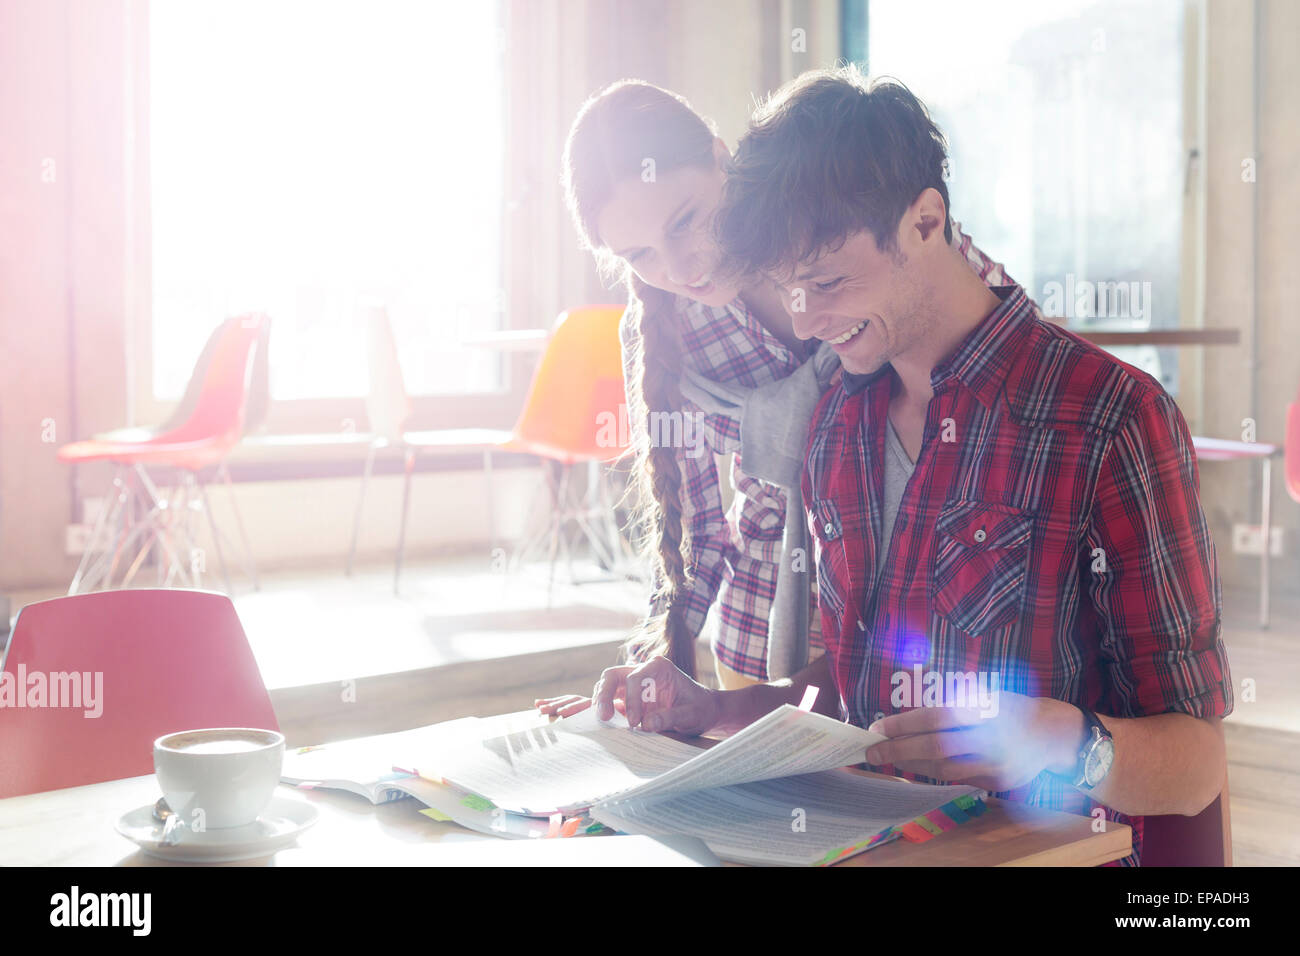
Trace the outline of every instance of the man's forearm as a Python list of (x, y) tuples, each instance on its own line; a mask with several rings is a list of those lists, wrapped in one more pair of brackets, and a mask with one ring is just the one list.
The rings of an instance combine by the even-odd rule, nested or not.
[[(1128, 719), (1099, 715), (1114, 741), (1115, 760), (1105, 780), (1089, 794), (1093, 799), (1122, 813), (1133, 815), (1172, 814), (1194, 815), (1204, 809), (1222, 789), (1226, 770), (1226, 759), (1220, 719), (1199, 719), (1180, 712)], [(1083, 714), (1074, 706), (1060, 702), (1058, 738), (1060, 742), (1055, 761), (1047, 769), (1068, 777), (1073, 775), (1085, 735)]]
[(808, 685), (818, 686), (819, 692), (814, 711), (839, 718), (838, 698), (831, 681), (828, 658), (825, 654), (792, 677), (770, 682), (757, 684), (731, 691), (715, 691), (719, 696), (719, 722), (714, 729), (729, 732), (738, 730), (786, 703), (799, 704)]

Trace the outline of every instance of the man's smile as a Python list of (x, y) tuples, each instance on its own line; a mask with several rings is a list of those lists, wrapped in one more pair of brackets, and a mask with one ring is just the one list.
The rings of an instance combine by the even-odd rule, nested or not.
[(853, 341), (870, 324), (870, 320), (863, 320), (862, 322), (848, 329), (839, 335), (834, 337), (827, 338), (823, 337), (825, 341), (838, 351), (840, 347), (847, 345)]

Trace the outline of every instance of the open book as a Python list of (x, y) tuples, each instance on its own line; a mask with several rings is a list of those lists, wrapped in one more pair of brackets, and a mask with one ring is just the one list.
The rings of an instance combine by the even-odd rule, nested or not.
[[(531, 710), (480, 718), (469, 717), (383, 735), (286, 750), (280, 782), (304, 789), (344, 790), (378, 804), (412, 797), (427, 808), (419, 811), (435, 821), (451, 821), (470, 830), (509, 839), (546, 837), (552, 834), (549, 820), (502, 812), (489, 801), (416, 774), (415, 762), (426, 763), (438, 754), (489, 738), (551, 723), (551, 719)], [(606, 828), (595, 821), (574, 819), (565, 834), (597, 832)]]
[(401, 767), (397, 761), (415, 754), (434, 753), (456, 741), (462, 743), (484, 737), (478, 718), (470, 717), (395, 733), (310, 747), (286, 750), (280, 781), (304, 789), (338, 789), (358, 794), (376, 804), (418, 795), (424, 782), (413, 769)]
[(593, 819), (624, 832), (656, 836), (685, 834), (699, 837), (724, 860), (766, 864), (814, 864), (832, 862), (900, 836), (905, 826), (937, 812), (928, 826), (940, 831), (961, 822), (982, 792), (967, 786), (938, 787), (865, 777), (835, 769), (864, 761), (866, 749), (885, 738), (839, 721), (785, 704), (707, 751), (658, 734), (629, 730), (624, 717), (602, 724), (591, 710), (556, 723), (500, 736), (440, 753), (416, 769), (424, 776), (442, 780), (515, 813), (534, 816), (588, 812)]

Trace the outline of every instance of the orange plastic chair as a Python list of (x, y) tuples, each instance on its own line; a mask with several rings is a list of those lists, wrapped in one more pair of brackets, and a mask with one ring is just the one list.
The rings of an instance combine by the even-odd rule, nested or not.
[(523, 410), (505, 447), (530, 453), (570, 466), (586, 461), (607, 462), (617, 459), (626, 451), (628, 434), (625, 387), (618, 327), (625, 308), (620, 305), (591, 305), (567, 311), (556, 321), (548, 347), (534, 376)]
[[(184, 586), (200, 586), (203, 570), (189, 518), (199, 509), (206, 515), (228, 592), (232, 588), (221, 545), (222, 537), (213, 520), (200, 470), (221, 464), (243, 436), (259, 345), (269, 336), (269, 317), (252, 313), (227, 320), (203, 360), (208, 363), (190, 415), (177, 425), (135, 440), (93, 439), (71, 443), (58, 451), (59, 460), (72, 464), (106, 461), (116, 464), (111, 505), (102, 510), (68, 594), (111, 588), (119, 567), (125, 568), (120, 586), (128, 585), (151, 549), (157, 546), (160, 584), (169, 584), (178, 577)], [(171, 467), (180, 478), (164, 497), (145, 467)], [(250, 568), (251, 553), (242, 521), (237, 522)]]
[[(589, 305), (566, 311), (558, 319), (506, 449), (536, 455), (551, 464), (545, 471), (551, 503), (549, 524), (517, 552), (513, 561), (517, 565), (542, 544), (547, 543), (550, 567), (548, 602), (553, 591), (555, 565), (561, 548), (568, 558), (572, 580), (572, 555), (565, 532), (570, 524), (576, 525), (599, 561), (612, 570), (626, 550), (619, 528), (606, 464), (623, 457), (629, 446), (627, 402), (618, 329), (625, 307), (621, 305)], [(572, 481), (579, 465), (589, 468), (585, 493), (578, 494)]]
[[(46, 706), (0, 706), (0, 798), (82, 785), (152, 773), (152, 741), (166, 733), (204, 727), (249, 727), (279, 730), (274, 710), (233, 605), (227, 595), (175, 589), (133, 589), (64, 597), (28, 605), (20, 611), (0, 668), (27, 702), (35, 674), (47, 687)], [(100, 692), (93, 702), (85, 694), (86, 681)]]

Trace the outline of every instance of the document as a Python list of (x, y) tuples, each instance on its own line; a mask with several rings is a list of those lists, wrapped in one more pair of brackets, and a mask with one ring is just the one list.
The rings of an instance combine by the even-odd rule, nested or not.
[(841, 770), (691, 792), (657, 799), (621, 801), (592, 808), (592, 818), (619, 832), (655, 836), (682, 834), (700, 838), (723, 860), (754, 865), (814, 865), (836, 862), (896, 839), (902, 825), (964, 796), (976, 796), (980, 792), (970, 786), (928, 786), (900, 780), (873, 778)]
[(437, 774), (448, 783), (477, 794), (508, 810), (532, 815), (569, 814), (610, 802), (675, 794), (827, 770), (864, 761), (866, 748), (885, 738), (828, 717), (785, 704), (707, 751), (657, 734), (631, 730), (621, 715), (607, 724), (598, 721), (593, 709), (550, 725), (490, 739), (440, 755)]

